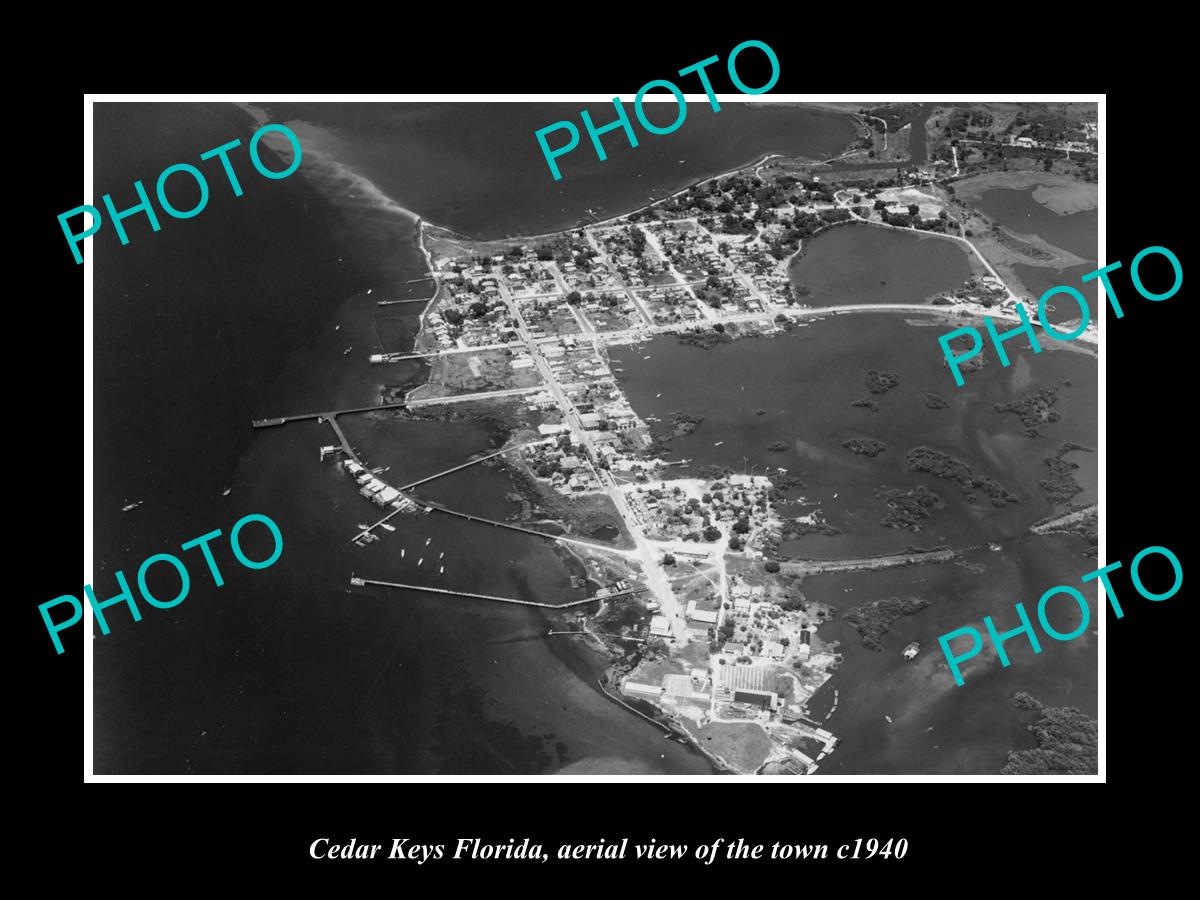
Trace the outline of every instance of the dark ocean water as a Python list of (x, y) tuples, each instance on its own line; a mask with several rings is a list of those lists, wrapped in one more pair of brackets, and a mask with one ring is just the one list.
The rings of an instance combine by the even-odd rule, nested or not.
[[(598, 127), (614, 118), (612, 104), (495, 103), (429, 104), (303, 104), (270, 104), (271, 116), (294, 127), (305, 145), (334, 158), (369, 179), (395, 201), (432, 222), (475, 236), (491, 237), (562, 230), (588, 217), (589, 210), (598, 218), (621, 214), (686, 186), (696, 180), (730, 170), (772, 152), (822, 159), (836, 155), (855, 135), (849, 119), (840, 114), (794, 106), (728, 103), (716, 114), (706, 105), (690, 104), (684, 125), (668, 136), (650, 136), (638, 130), (639, 146), (631, 147), (622, 129), (602, 136), (608, 159), (600, 162), (580, 122), (580, 108), (587, 108)], [(584, 132), (578, 149), (558, 159), (563, 179), (554, 181), (533, 132), (560, 120), (571, 120)], [(561, 135), (548, 137), (556, 147)]]
[[(254, 573), (237, 565), (223, 542), (213, 548), (227, 583), (217, 589), (191, 558), (192, 594), (172, 611), (148, 609), (136, 625), (114, 611), (111, 635), (95, 637), (95, 760), (99, 772), (544, 772), (553, 770), (704, 773), (708, 762), (603, 697), (594, 686), (603, 662), (571, 639), (545, 640), (548, 621), (541, 613), (405, 592), (348, 590), (350, 574), (540, 599), (581, 596), (549, 542), (433, 516), (395, 521), (398, 531), (365, 550), (345, 543), (376, 510), (316, 454), (333, 433), (314, 422), (255, 432), (250, 418), (377, 403), (381, 388), (423, 381), (422, 364), (370, 367), (368, 353), (410, 347), (419, 305), (378, 308), (375, 300), (425, 297), (424, 269), (412, 221), (393, 201), (460, 230), (531, 232), (573, 222), (603, 202), (609, 215), (642, 203), (642, 189), (668, 190), (771, 151), (834, 153), (850, 130), (840, 117), (801, 111), (762, 113), (730, 107), (714, 125), (697, 116), (669, 142), (612, 152), (607, 165), (563, 166), (573, 179), (556, 188), (545, 173), (530, 132), (569, 110), (515, 105), (473, 111), (397, 108), (333, 113), (327, 105), (293, 112), (328, 126), (296, 124), (306, 151), (299, 173), (279, 182), (258, 177), (243, 154), (256, 125), (250, 113), (222, 104), (96, 105), (96, 184), (122, 207), (134, 203), (134, 178), (151, 186), (161, 169), (239, 137), (244, 147), (231, 155), (246, 193), (235, 199), (217, 175), (207, 208), (190, 221), (166, 219), (157, 234), (141, 219), (126, 220), (132, 243), (122, 248), (109, 230), (96, 236), (95, 497), (96, 570), (90, 576), (101, 600), (115, 593), (117, 568), (132, 579), (141, 560), (254, 512), (270, 515), (284, 533), (284, 554), (272, 568)], [(380, 416), (341, 420), (368, 463), (420, 475), (489, 447), (495, 438), (482, 423), (429, 424)], [(425, 496), (499, 519), (511, 512), (503, 470), (479, 468), (431, 486)], [(146, 502), (128, 514), (119, 508), (134, 499)], [(267, 553), (251, 536), (247, 553)], [(189, 206), (182, 186), (175, 204)]]

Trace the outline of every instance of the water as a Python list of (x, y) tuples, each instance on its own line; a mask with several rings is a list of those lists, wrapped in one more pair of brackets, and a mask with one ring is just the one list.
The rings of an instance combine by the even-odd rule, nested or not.
[[(672, 455), (692, 459), (690, 473), (709, 463), (760, 474), (779, 465), (806, 482), (787, 515), (821, 508), (841, 535), (808, 535), (782, 544), (781, 552), (804, 559), (896, 553), (908, 547), (963, 546), (1001, 542), (1002, 551), (974, 550), (964, 558), (974, 569), (952, 564), (809, 578), (800, 586), (807, 596), (843, 610), (882, 597), (913, 595), (931, 598), (934, 605), (893, 625), (883, 654), (866, 650), (854, 630), (836, 621), (820, 629), (823, 638), (840, 641), (845, 662), (809, 706), (818, 719), (832, 706), (832, 690), (840, 690), (840, 705), (827, 726), (844, 741), (821, 769), (832, 773), (897, 772), (998, 773), (1009, 750), (1033, 745), (1025, 727), (1037, 717), (1010, 707), (1011, 692), (1025, 689), (1048, 705), (1067, 703), (1096, 714), (1096, 654), (1092, 634), (1066, 644), (1053, 643), (1042, 656), (1016, 651), (1014, 668), (1002, 671), (995, 661), (969, 675), (968, 687), (955, 689), (948, 673), (936, 671), (938, 635), (994, 614), (1003, 623), (1016, 600), (1030, 600), (1056, 584), (1073, 583), (1096, 566), (1083, 556), (1084, 540), (1073, 537), (1034, 538), (1025, 532), (1030, 524), (1056, 511), (1036, 484), (1049, 473), (1043, 460), (1066, 441), (1097, 447), (1097, 370), (1094, 358), (1061, 349), (1036, 355), (1021, 348), (1008, 369), (995, 365), (969, 374), (965, 388), (955, 388), (939, 354), (935, 336), (946, 329), (930, 317), (866, 313), (826, 317), (783, 337), (741, 340), (705, 351), (665, 337), (656, 339), (650, 356), (624, 347), (611, 352), (623, 386), (638, 413), (667, 420), (675, 409), (705, 417), (694, 433), (671, 440)], [(955, 482), (903, 471), (903, 455), (921, 443), (968, 463), (979, 474), (994, 478), (1019, 497), (1019, 502), (997, 510), (981, 497), (969, 503)], [(910, 489), (922, 484), (945, 501), (915, 533), (881, 526), (887, 505), (874, 494), (879, 486)], [(1058, 386), (1060, 421), (1043, 425), (1040, 437), (1028, 438), (1017, 418), (994, 407), (1023, 397), (1043, 386)], [(878, 411), (853, 408), (849, 403), (868, 394), (863, 378), (871, 368), (898, 374), (901, 384), (876, 399)], [(1087, 488), (1073, 502), (1096, 501), (1096, 454), (1076, 452), (1066, 457), (1082, 465), (1074, 477)], [(850, 453), (841, 444), (850, 437), (883, 440), (888, 449), (874, 460)], [(903, 661), (899, 651), (913, 639), (923, 647), (915, 665)], [(945, 410), (928, 409), (925, 394), (938, 393), (951, 404)], [(765, 449), (778, 440), (788, 444), (783, 453)], [(1073, 623), (1052, 619), (1061, 632), (1071, 631)]]
[[(885, 313), (854, 313), (822, 318), (785, 336), (737, 341), (705, 351), (670, 337), (655, 338), (649, 360), (630, 347), (609, 351), (621, 384), (638, 414), (668, 421), (674, 410), (704, 417), (694, 432), (671, 440), (672, 455), (692, 460), (691, 472), (708, 463), (761, 473), (779, 466), (807, 483), (798, 493), (807, 501), (794, 514), (820, 506), (840, 536), (809, 535), (782, 544), (782, 552), (804, 557), (833, 557), (895, 552), (911, 544), (927, 547), (989, 541), (1016, 533), (1055, 511), (1037, 484), (1049, 474), (1044, 460), (1068, 440), (1094, 449), (1097, 445), (1097, 369), (1095, 359), (1072, 350), (1018, 351), (1009, 369), (994, 365), (968, 374), (964, 388), (956, 388), (940, 354), (936, 336), (948, 329), (932, 317)], [(978, 474), (996, 479), (1020, 499), (998, 510), (979, 492), (969, 502), (956, 482), (904, 471), (904, 455), (923, 444), (968, 463)], [(888, 506), (874, 494), (881, 487), (912, 489), (920, 484), (942, 496), (945, 506), (923, 521), (920, 533), (879, 526)], [(1041, 436), (1030, 439), (1016, 415), (996, 411), (995, 405), (1023, 398), (1043, 385), (1057, 386), (1060, 421), (1041, 426)], [(897, 374), (900, 384), (883, 395), (870, 395), (864, 379), (871, 369)], [(852, 453), (841, 445), (852, 438), (882, 441), (888, 449), (874, 459)], [(1091, 489), (1074, 499), (1095, 498), (1094, 453), (1070, 457), (1084, 464), (1076, 478)], [(924, 400), (932, 392), (949, 401), (948, 409), (929, 409)], [(877, 412), (850, 405), (866, 395), (876, 400)], [(781, 452), (766, 449), (778, 441), (788, 446)]]
[[(1065, 215), (1060, 215), (1032, 199), (1035, 186), (1021, 189), (994, 189), (986, 191), (974, 205), (1005, 227), (1020, 234), (1034, 234), (1051, 244), (1089, 261), (1081, 265), (1058, 268), (1015, 263), (1012, 268), (1033, 297), (1037, 298), (1050, 289), (1064, 284), (1080, 290), (1090, 301), (1102, 301), (1097, 283), (1085, 286), (1079, 279), (1096, 269), (1098, 256), (1098, 209)], [(1079, 317), (1078, 306), (1068, 300), (1052, 300), (1052, 304), (1058, 307), (1050, 316), (1051, 321), (1056, 322)]]
[(859, 224), (849, 224), (823, 231), (807, 243), (804, 254), (793, 263), (788, 275), (795, 288), (807, 287), (810, 293), (802, 298), (805, 304), (818, 307), (863, 303), (919, 303), (931, 295), (960, 286), (972, 274), (963, 247), (956, 242), (940, 238)]
[(1020, 234), (1035, 234), (1051, 244), (1094, 262), (1096, 258), (1098, 235), (1098, 208), (1062, 216), (1033, 199), (1035, 186), (1021, 189), (999, 188), (986, 191), (974, 205), (1005, 227)]
[[(420, 383), (423, 363), (368, 367), (367, 353), (410, 347), (419, 305), (378, 308), (375, 300), (421, 297), (429, 285), (406, 283), (425, 274), (412, 220), (395, 201), (453, 227), (529, 232), (574, 221), (601, 202), (635, 205), (643, 200), (636, 178), (663, 191), (773, 150), (827, 152), (847, 129), (841, 117), (797, 111), (788, 116), (731, 108), (717, 124), (746, 126), (718, 138), (698, 114), (675, 140), (612, 155), (607, 166), (580, 166), (571, 185), (533, 180), (542, 164), (531, 129), (561, 116), (561, 110), (506, 105), (471, 120), (489, 126), (464, 148), (452, 112), (425, 108), (418, 140), (370, 110), (359, 134), (339, 120), (324, 149), (315, 128), (302, 132), (305, 160), (296, 176), (268, 183), (235, 155), (245, 194), (235, 199), (215, 180), (207, 209), (187, 222), (167, 219), (157, 234), (139, 219), (126, 220), (132, 243), (122, 248), (108, 230), (96, 235), (96, 567), (90, 578), (102, 600), (114, 593), (117, 568), (133, 577), (141, 560), (255, 511), (271, 516), (284, 532), (285, 552), (271, 569), (253, 573), (236, 565), (223, 543), (214, 549), (227, 584), (217, 589), (194, 564), (192, 594), (175, 610), (146, 609), (140, 624), (113, 614), (113, 632), (95, 642), (96, 767), (99, 772), (542, 772), (555, 770), (708, 773), (707, 761), (608, 700), (595, 687), (604, 662), (573, 638), (543, 639), (552, 618), (531, 610), (377, 589), (348, 591), (350, 574), (440, 585), (541, 600), (582, 596), (550, 542), (436, 516), (392, 520), (399, 530), (365, 549), (346, 546), (358, 523), (378, 514), (316, 451), (333, 433), (314, 421), (254, 432), (250, 418), (373, 404), (384, 387)], [(99, 104), (96, 116), (96, 180), (121, 206), (133, 202), (129, 184), (237, 137), (247, 146), (256, 122), (238, 108), (217, 104)], [(417, 478), (492, 446), (495, 437), (483, 423), (432, 424), (366, 416), (342, 419), (343, 428), (368, 461)], [(512, 511), (502, 470), (477, 467), (425, 488), (423, 496), (498, 519)], [(445, 574), (414, 565), (428, 537), (430, 554), (444, 553)], [(387, 193), (358, 176), (353, 148)], [(124, 515), (119, 507), (138, 498), (146, 504)], [(251, 555), (267, 553), (247, 532)]]
[[(1004, 669), (989, 644), (977, 659), (964, 664), (965, 685), (955, 686), (936, 637), (969, 624), (986, 634), (981, 618), (991, 614), (1002, 631), (1019, 623), (1012, 605), (1020, 600), (1031, 613), (1042, 593), (1059, 583), (1079, 586), (1079, 578), (1097, 565), (1082, 555), (1084, 542), (1075, 536), (1026, 537), (998, 552), (980, 550), (967, 554), (962, 562), (842, 575), (807, 577), (800, 587), (808, 599), (830, 603), (839, 611), (883, 597), (920, 596), (935, 601), (926, 609), (894, 622), (882, 640), (886, 650), (877, 653), (862, 646), (860, 634), (837, 619), (819, 629), (821, 638), (838, 641), (844, 662), (810, 702), (810, 710), (820, 719), (832, 705), (832, 690), (839, 690), (839, 704), (826, 726), (843, 740), (821, 767), (821, 774), (890, 773), (997, 774), (1006, 762), (1008, 750), (1033, 748), (1035, 741), (1026, 728), (1038, 718), (1038, 712), (1015, 709), (1010, 702), (1013, 692), (1026, 691), (1047, 706), (1073, 706), (1092, 716), (1098, 715), (1097, 596), (1091, 587), (1081, 590), (1088, 599), (1091, 623), (1084, 634), (1066, 643), (1042, 637), (1040, 655), (1018, 637), (1005, 644), (1012, 665)], [(1081, 618), (1077, 607), (1069, 601), (1047, 607), (1052, 626), (1064, 634), (1075, 630)], [(913, 662), (904, 660), (900, 651), (911, 641), (919, 641), (921, 650)]]
[[(847, 115), (789, 105), (730, 103), (714, 114), (706, 104), (689, 104), (687, 119), (674, 134), (649, 136), (635, 124), (639, 145), (633, 148), (622, 130), (602, 136), (608, 159), (599, 161), (580, 123), (580, 104), (488, 103), (442, 104), (270, 104), (272, 115), (294, 127), (306, 149), (327, 154), (374, 182), (388, 196), (432, 222), (479, 237), (540, 233), (571, 227), (593, 212), (598, 219), (623, 213), (682, 188), (695, 181), (751, 162), (768, 153), (796, 155), (818, 160), (836, 155), (854, 138), (855, 130)], [(584, 134), (578, 149), (557, 159), (563, 179), (554, 181), (533, 132), (560, 120), (572, 120)], [(596, 124), (613, 119), (612, 104), (586, 104)], [(648, 104), (649, 115), (666, 116)], [(547, 137), (555, 147), (562, 134)]]

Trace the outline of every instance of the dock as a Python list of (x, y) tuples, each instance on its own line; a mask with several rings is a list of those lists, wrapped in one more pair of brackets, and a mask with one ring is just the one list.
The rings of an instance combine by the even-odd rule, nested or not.
[(472, 460), (399, 487), (397, 489), (403, 492), (438, 479), (453, 473), (503, 455), (513, 451), (540, 444), (552, 442), (553, 438), (545, 438), (507, 447), (487, 455)]
[(430, 501), (415, 501), (421, 506), (433, 512), (437, 512), (458, 517), (471, 521), (495, 527), (505, 528), (550, 540), (576, 544), (595, 550), (631, 555), (631, 551), (627, 551), (607, 545), (539, 531), (529, 528), (449, 509)]
[(356, 587), (369, 586), (379, 586), (460, 597), (556, 610), (565, 609), (642, 592), (647, 589), (642, 587), (600, 597), (596, 596), (560, 604), (551, 604), (534, 601), (431, 587), (387, 582), (353, 576), (350, 580), (351, 585)]
[(349, 442), (337, 421), (336, 415), (332, 414), (318, 418), (318, 422), (326, 422), (331, 425), (341, 445), (341, 449), (356, 463), (362, 466), (362, 462), (358, 457)]
[(320, 420), (343, 415), (402, 408), (407, 407), (407, 402), (395, 402), (395, 403), (327, 411), (258, 419), (252, 420), (252, 427), (257, 428), (273, 427), (296, 421), (309, 420)]

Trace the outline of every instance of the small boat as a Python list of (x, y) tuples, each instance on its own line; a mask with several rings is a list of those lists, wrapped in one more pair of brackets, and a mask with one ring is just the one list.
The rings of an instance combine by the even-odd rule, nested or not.
[(439, 574), (442, 574), (444, 571), (444, 566), (440, 566), (439, 569)]
[(886, 721), (890, 724), (893, 722), (892, 718), (889, 716), (885, 714), (884, 717)]
[(394, 526), (386, 523), (381, 523), (381, 527), (389, 531), (389, 532), (393, 532), (396, 530)]
[(229, 496), (231, 492), (231, 487), (226, 486), (222, 492), (222, 496), (225, 497), (225, 496)]
[(439, 555), (438, 559), (441, 560), (444, 556), (444, 552), (440, 552)]
[(431, 538), (427, 538), (425, 546), (429, 546), (429, 543), (430, 545), (432, 539)]
[(349, 355), (353, 348), (349, 347), (344, 350), (343, 355)]
[(417, 565), (420, 566), (423, 562), (423, 558), (420, 558)]
[(656, 398), (661, 398), (662, 394), (661, 393), (657, 393), (659, 394), (656, 394)]
[(366, 531), (369, 527), (369, 526), (363, 523), (356, 523), (358, 528), (363, 531)]
[(903, 649), (902, 654), (906, 660), (912, 660), (917, 654), (919, 652), (920, 646), (918, 642), (915, 641), (910, 643)]
[(723, 445), (724, 441), (719, 441), (714, 443), (714, 447), (720, 446)]
[(373, 289), (368, 289), (366, 293), (369, 295), (371, 294)]
[(401, 553), (401, 557), (404, 558), (406, 553), (406, 549), (404, 548), (402, 548)]
[(644, 360), (647, 360), (651, 358), (651, 356), (650, 355), (646, 355), (645, 357), (644, 355)]
[(139, 499), (139, 501), (128, 503), (122, 507), (122, 512), (127, 512), (141, 505), (145, 502)]

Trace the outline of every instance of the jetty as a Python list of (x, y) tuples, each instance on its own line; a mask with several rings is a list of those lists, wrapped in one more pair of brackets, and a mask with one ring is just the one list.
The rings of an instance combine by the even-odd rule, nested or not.
[(603, 596), (595, 596), (559, 604), (552, 604), (506, 597), (431, 587), (388, 582), (352, 576), (350, 580), (351, 585), (356, 587), (369, 586), (378, 586), (475, 599), (556, 610), (565, 609), (643, 592), (647, 588), (639, 587)]
[(331, 419), (335, 416), (403, 408), (407, 407), (407, 402), (395, 402), (385, 404), (319, 412), (299, 414), (277, 417), (256, 419), (252, 421), (252, 427), (257, 428), (273, 427), (297, 421)]

